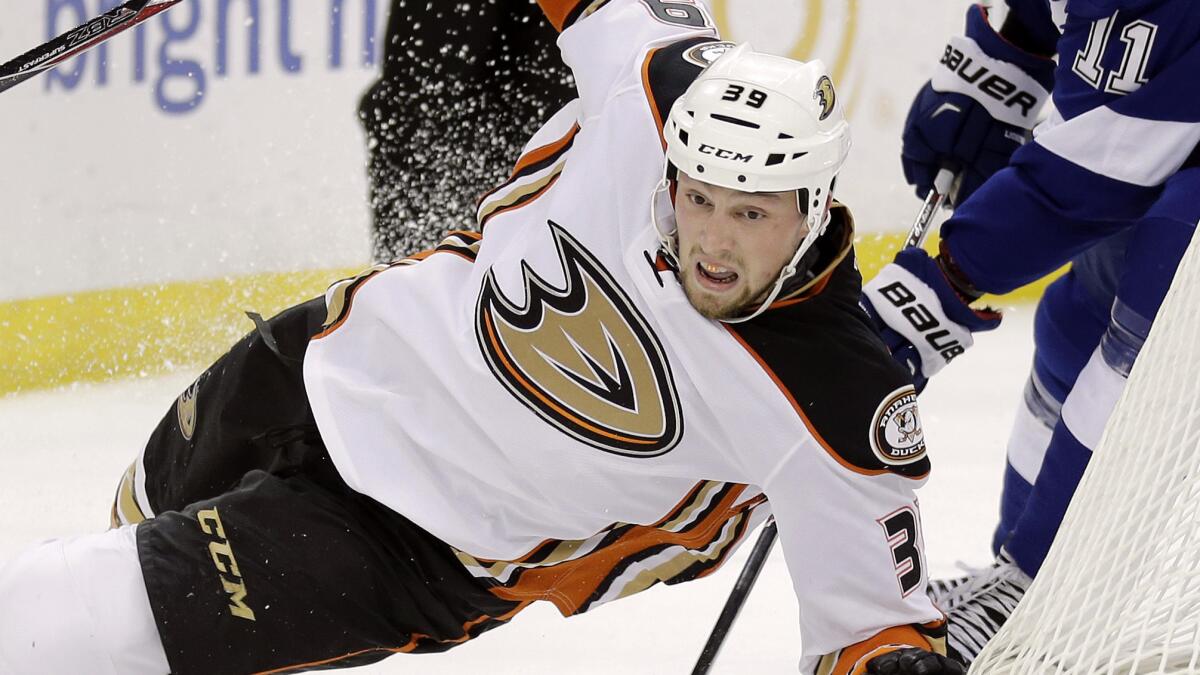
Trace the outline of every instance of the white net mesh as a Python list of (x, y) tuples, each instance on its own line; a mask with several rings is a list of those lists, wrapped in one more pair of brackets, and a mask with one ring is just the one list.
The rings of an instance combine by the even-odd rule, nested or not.
[(1200, 673), (1200, 361), (1200, 314), (1193, 306), (1200, 283), (1200, 247), (1194, 238), (1079, 488), (1045, 564), (1017, 610), (972, 666), (971, 675)]

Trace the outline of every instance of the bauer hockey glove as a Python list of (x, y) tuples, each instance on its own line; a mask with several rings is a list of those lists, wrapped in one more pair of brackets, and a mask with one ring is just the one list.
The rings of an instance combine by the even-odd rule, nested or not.
[(868, 661), (867, 670), (868, 675), (965, 675), (966, 669), (958, 662), (941, 655), (917, 648), (909, 648), (890, 652)]
[(893, 357), (911, 372), (917, 392), (921, 391), (929, 378), (973, 344), (972, 333), (995, 329), (1001, 321), (1001, 313), (989, 308), (974, 309), (968, 304), (979, 296), (954, 267), (944, 252), (936, 261), (920, 248), (908, 248), (898, 253), (894, 262), (887, 265), (863, 288), (862, 306), (870, 316)]
[(906, 180), (922, 198), (927, 194), (939, 169), (945, 166), (960, 175), (962, 180), (953, 201), (960, 204), (988, 178), (1007, 164), (1012, 154), (1029, 139), (1037, 117), (1053, 86), (1055, 65), (1052, 60), (1023, 51), (999, 35), (990, 25), (983, 7), (975, 4), (968, 9), (966, 35), (951, 37), (933, 77), (918, 93), (907, 116), (902, 136), (902, 163)]

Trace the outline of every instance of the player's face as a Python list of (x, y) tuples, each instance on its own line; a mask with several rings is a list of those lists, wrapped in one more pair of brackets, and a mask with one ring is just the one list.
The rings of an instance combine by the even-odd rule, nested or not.
[(732, 318), (750, 303), (764, 299), (784, 266), (791, 258), (807, 230), (803, 216), (798, 211), (795, 191), (772, 193), (748, 193), (716, 186), (696, 180), (680, 172), (676, 195), (676, 217), (681, 279), (685, 293), (692, 305), (705, 317), (717, 319)]

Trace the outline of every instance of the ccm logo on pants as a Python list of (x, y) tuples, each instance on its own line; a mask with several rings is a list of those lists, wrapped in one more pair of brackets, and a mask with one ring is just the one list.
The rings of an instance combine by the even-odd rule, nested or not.
[(245, 602), (247, 591), (230, 544), (227, 538), (217, 509), (215, 508), (199, 511), (197, 517), (201, 530), (212, 538), (208, 546), (212, 560), (219, 573), (223, 590), (229, 598), (229, 611), (234, 616), (252, 621), (256, 621), (254, 613)]

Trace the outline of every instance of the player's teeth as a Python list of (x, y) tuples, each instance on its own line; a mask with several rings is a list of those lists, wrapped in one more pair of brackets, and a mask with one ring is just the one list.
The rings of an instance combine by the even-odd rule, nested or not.
[(705, 263), (700, 263), (706, 271), (713, 274), (723, 274), (731, 271), (722, 267)]

